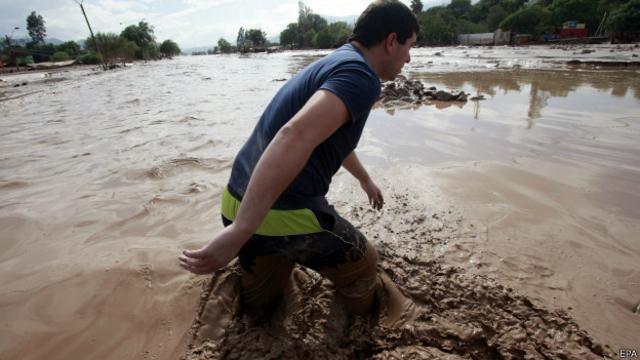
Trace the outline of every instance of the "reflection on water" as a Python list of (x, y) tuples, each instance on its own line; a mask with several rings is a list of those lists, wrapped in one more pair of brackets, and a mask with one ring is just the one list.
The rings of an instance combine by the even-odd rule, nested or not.
[[(640, 76), (637, 72), (522, 71), (509, 71), (470, 73), (412, 74), (413, 78), (421, 79), (428, 86), (434, 85), (439, 89), (457, 89), (474, 95), (484, 95), (485, 100), (462, 102), (430, 102), (425, 106), (415, 105), (394, 109), (387, 114), (380, 110), (374, 111), (370, 121), (369, 138), (365, 138), (365, 153), (383, 163), (403, 161), (431, 164), (449, 161), (484, 160), (506, 160), (536, 154), (556, 155), (561, 152), (570, 157), (580, 157), (591, 163), (602, 162), (626, 166), (639, 163), (635, 156), (640, 149), (629, 137), (637, 136), (640, 125)], [(626, 124), (624, 130), (618, 127), (621, 120)]]
[[(541, 117), (541, 111), (547, 106), (549, 98), (565, 97), (581, 88), (591, 88), (603, 92), (609, 93), (613, 96), (624, 98), (631, 90), (636, 99), (640, 99), (640, 73), (633, 71), (601, 72), (556, 71), (504, 71), (500, 72), (430, 74), (413, 74), (415, 78), (431, 83), (436, 83), (451, 89), (463, 89), (473, 96), (481, 95), (495, 97), (498, 93), (507, 94), (511, 92), (522, 93), (529, 92), (529, 103), (527, 108), (528, 128), (532, 128), (536, 124), (533, 120)], [(474, 109), (474, 118), (479, 119), (482, 106), (482, 101), (472, 101)], [(458, 103), (448, 103), (442, 104), (436, 103), (436, 108), (444, 108)]]

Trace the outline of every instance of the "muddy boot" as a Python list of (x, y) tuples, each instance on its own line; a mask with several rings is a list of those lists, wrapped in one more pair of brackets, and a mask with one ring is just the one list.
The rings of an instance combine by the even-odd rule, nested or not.
[(399, 327), (413, 320), (417, 317), (417, 308), (413, 301), (402, 294), (398, 287), (384, 272), (380, 272), (378, 277), (377, 284), (376, 294), (379, 312), (379, 324), (384, 327)]

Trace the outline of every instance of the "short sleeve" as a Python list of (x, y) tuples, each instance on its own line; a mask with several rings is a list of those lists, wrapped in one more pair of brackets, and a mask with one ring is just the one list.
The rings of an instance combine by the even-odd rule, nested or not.
[(319, 88), (330, 91), (339, 97), (345, 104), (351, 116), (351, 122), (364, 121), (380, 95), (380, 83), (377, 77), (365, 68), (363, 64), (349, 64), (339, 67), (333, 71)]

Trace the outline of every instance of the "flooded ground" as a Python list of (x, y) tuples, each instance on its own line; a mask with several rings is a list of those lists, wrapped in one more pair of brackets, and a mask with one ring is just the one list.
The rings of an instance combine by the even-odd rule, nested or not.
[[(267, 55), (184, 57), (102, 73), (89, 68), (3, 77), (0, 83), (0, 164), (0, 316), (3, 320), (0, 353), (1, 358), (175, 358), (197, 311), (200, 295), (211, 277), (193, 277), (178, 269), (176, 257), (181, 249), (198, 247), (220, 228), (218, 208), (221, 191), (229, 176), (231, 162), (272, 95), (293, 73), (325, 52), (293, 52)], [(608, 61), (633, 61), (639, 49), (601, 46), (584, 55), (581, 48), (541, 50), (537, 48), (468, 48), (416, 49), (405, 75), (431, 85), (485, 95), (486, 100), (463, 103), (434, 103), (426, 106), (373, 110), (358, 151), (387, 196), (388, 208), (379, 214), (366, 209), (366, 199), (346, 172), (338, 173), (329, 196), (345, 216), (355, 222), (376, 245), (421, 258), (423, 272), (452, 266), (465, 277), (458, 283), (474, 285), (453, 289), (427, 276), (423, 279), (456, 299), (481, 281), (507, 286), (533, 302), (536, 308), (566, 312), (581, 329), (613, 351), (639, 347), (640, 315), (633, 313), (640, 302), (639, 234), (640, 174), (640, 75), (636, 69), (571, 69), (565, 61), (578, 57)], [(442, 350), (469, 359), (484, 353), (445, 344), (434, 338), (430, 357)], [(403, 265), (393, 256), (383, 262), (384, 271)], [(449, 324), (470, 314), (462, 310), (454, 319), (438, 313)], [(492, 318), (508, 325), (510, 318), (498, 313)], [(421, 270), (413, 258), (404, 269)], [(533, 308), (513, 306), (525, 317)], [(552, 348), (562, 343), (532, 342)], [(419, 292), (408, 283), (407, 295)]]

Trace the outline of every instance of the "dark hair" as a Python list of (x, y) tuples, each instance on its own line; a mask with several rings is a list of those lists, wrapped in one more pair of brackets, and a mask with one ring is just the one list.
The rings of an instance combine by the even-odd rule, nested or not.
[(357, 41), (367, 48), (377, 44), (384, 40), (389, 34), (395, 32), (399, 43), (404, 44), (415, 32), (416, 36), (419, 32), (419, 25), (415, 16), (408, 7), (399, 1), (395, 0), (377, 0), (370, 4), (363, 13), (359, 16), (349, 41)]

